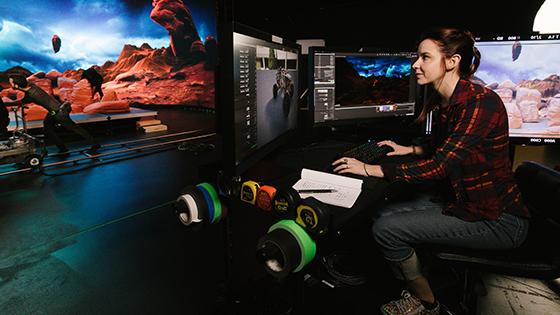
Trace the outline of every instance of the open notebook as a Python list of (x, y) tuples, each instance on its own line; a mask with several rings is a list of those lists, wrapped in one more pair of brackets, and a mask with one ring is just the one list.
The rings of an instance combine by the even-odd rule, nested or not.
[(361, 192), (361, 188), (363, 180), (307, 169), (303, 167), (301, 174), (301, 179), (293, 185), (293, 188), (297, 190), (330, 189), (335, 190), (335, 192), (327, 193), (300, 193), (301, 198), (305, 198), (311, 196), (324, 203), (347, 208), (351, 208), (354, 204)]

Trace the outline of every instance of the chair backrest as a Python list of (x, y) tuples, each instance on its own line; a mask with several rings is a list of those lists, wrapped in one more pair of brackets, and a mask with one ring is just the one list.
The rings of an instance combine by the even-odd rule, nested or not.
[(519, 165), (515, 171), (515, 177), (522, 195), (525, 203), (531, 212), (531, 216), (535, 217), (531, 220), (544, 220), (560, 229), (560, 172), (536, 162), (530, 161), (524, 161)]

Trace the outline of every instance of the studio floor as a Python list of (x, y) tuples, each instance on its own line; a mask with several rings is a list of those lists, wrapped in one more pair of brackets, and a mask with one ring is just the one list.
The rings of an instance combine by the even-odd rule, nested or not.
[[(227, 252), (224, 232), (219, 224), (198, 230), (187, 229), (178, 222), (171, 205), (181, 189), (201, 179), (200, 165), (216, 159), (215, 152), (194, 153), (173, 148), (134, 157), (61, 172), (52, 171), (47, 175), (35, 172), (0, 177), (0, 314), (281, 314), (296, 314), (292, 307), (272, 307), (261, 300), (257, 304), (263, 307), (235, 307), (236, 301), (224, 301), (228, 272), (236, 272), (226, 268)], [(478, 314), (560, 314), (559, 282), (546, 283), (539, 281), (488, 274), (483, 278), (489, 294), (479, 299)], [(301, 300), (305, 314), (378, 314), (379, 305), (398, 292), (398, 286), (386, 275), (370, 278), (366, 290), (351, 288), (333, 289), (323, 286), (304, 288), (305, 298)], [(171, 131), (187, 128), (205, 128), (214, 119), (207, 112), (187, 113), (183, 124), (170, 123)], [(275, 281), (264, 282), (253, 287), (258, 298), (266, 290), (268, 301), (273, 301)], [(459, 295), (457, 287), (453, 287), (446, 292), (445, 297)], [(184, 112), (172, 112), (161, 115), (168, 117), (184, 117)], [(236, 302), (248, 304), (254, 302), (249, 299)], [(111, 137), (104, 137), (101, 142), (111, 142)]]

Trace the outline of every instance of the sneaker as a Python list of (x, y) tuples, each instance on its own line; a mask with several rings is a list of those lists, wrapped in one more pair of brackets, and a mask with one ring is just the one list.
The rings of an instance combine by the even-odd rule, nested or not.
[(385, 315), (439, 315), (440, 311), (440, 307), (439, 302), (434, 309), (428, 310), (424, 307), (419, 299), (408, 292), (409, 291), (404, 290), (401, 292), (402, 297), (401, 299), (392, 301), (381, 306), (381, 313)]

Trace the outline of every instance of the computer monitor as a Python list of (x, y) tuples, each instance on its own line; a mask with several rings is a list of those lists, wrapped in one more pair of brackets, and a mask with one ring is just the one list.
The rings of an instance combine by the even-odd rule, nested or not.
[(509, 120), (509, 136), (512, 144), (560, 144), (560, 58), (560, 34), (541, 34), (522, 36), (498, 36), (486, 38), (477, 38), (476, 46), (481, 53), (481, 62), (473, 80), (494, 90), (502, 99), (506, 106)]
[(344, 124), (352, 123), (379, 118), (403, 116), (413, 116), (417, 110), (415, 106), (418, 95), (418, 91), (415, 77), (411, 67), (416, 57), (416, 52), (396, 52), (373, 50), (368, 52), (349, 49), (322, 47), (311, 47), (309, 55), (309, 66), (311, 75), (309, 77), (309, 108), (312, 115), (314, 126)]
[(228, 82), (222, 89), (231, 99), (225, 100), (220, 111), (222, 117), (219, 128), (223, 143), (225, 171), (234, 175), (240, 175), (274, 149), (281, 145), (292, 134), (296, 132), (298, 111), (297, 104), (299, 82), (298, 77), (298, 62), (300, 54), (300, 45), (239, 23), (233, 23), (231, 53), (229, 57), (222, 54), (227, 60), (223, 65), (231, 65), (222, 70), (225, 75), (224, 82)]

